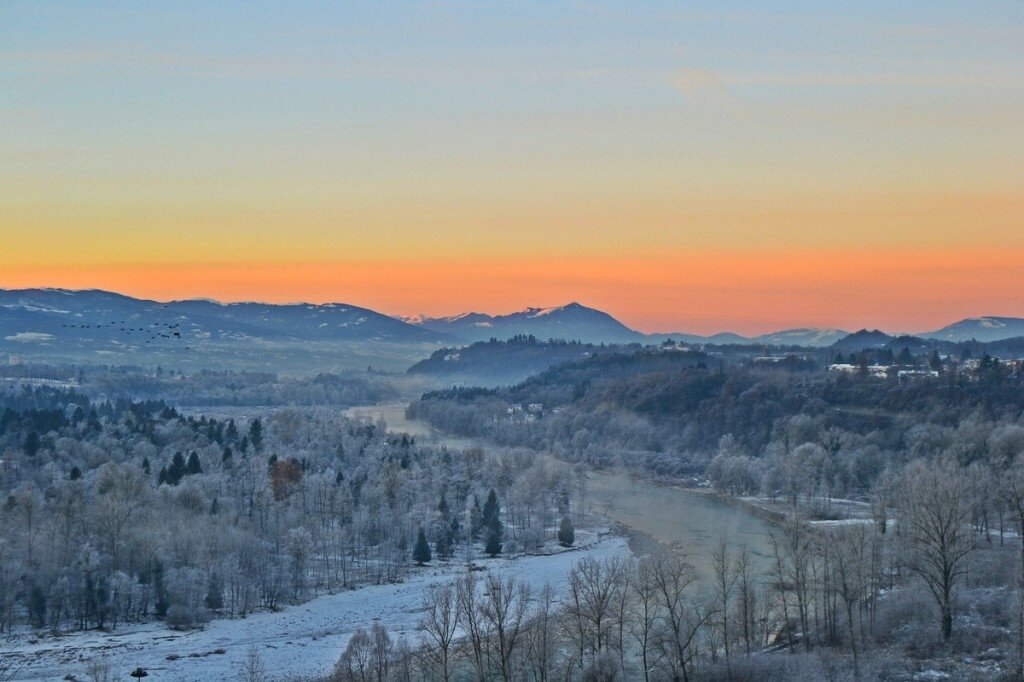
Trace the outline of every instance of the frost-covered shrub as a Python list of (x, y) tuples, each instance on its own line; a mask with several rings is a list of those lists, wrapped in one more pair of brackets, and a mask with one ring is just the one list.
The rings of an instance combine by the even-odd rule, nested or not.
[(970, 558), (966, 578), (966, 584), (971, 587), (999, 587), (1014, 584), (1019, 567), (1019, 557), (1018, 550), (1008, 546), (1001, 548), (996, 547), (977, 552)]
[(877, 640), (884, 644), (894, 644), (906, 647), (907, 651), (917, 650), (921, 647), (928, 650), (941, 644), (936, 604), (924, 588), (915, 585), (889, 592), (879, 601), (875, 631)]
[(733, 658), (728, 665), (723, 661), (704, 666), (699, 669), (699, 679), (709, 682), (763, 682), (767, 680), (814, 680), (827, 678), (824, 668), (818, 654), (804, 654), (799, 653), (792, 655), (769, 655)]
[(974, 610), (983, 625), (993, 627), (1008, 628), (1015, 621), (1018, 604), (1018, 598), (1007, 589), (996, 589), (994, 590), (982, 590), (972, 591), (964, 595), (961, 601), (965, 610)]
[(535, 551), (541, 549), (544, 543), (544, 531), (537, 528), (531, 528), (522, 532), (520, 538), (523, 548), (527, 551)]
[(177, 630), (183, 630), (199, 628), (209, 622), (210, 618), (210, 613), (204, 608), (198, 608), (190, 606), (178, 604), (173, 604), (168, 610), (165, 621), (170, 628)]
[(618, 682), (623, 679), (622, 674), (620, 661), (614, 654), (606, 651), (594, 658), (582, 671), (579, 679), (583, 682)]

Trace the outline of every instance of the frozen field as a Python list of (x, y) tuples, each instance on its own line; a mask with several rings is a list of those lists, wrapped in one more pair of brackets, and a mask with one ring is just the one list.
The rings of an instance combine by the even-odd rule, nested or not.
[[(202, 631), (174, 632), (159, 624), (128, 626), (111, 633), (91, 632), (70, 634), (62, 637), (21, 638), (3, 641), (0, 656), (7, 663), (16, 662), (20, 667), (14, 680), (60, 680), (70, 675), (84, 682), (88, 660), (102, 656), (109, 662), (114, 679), (128, 679), (128, 673), (140, 666), (150, 674), (147, 680), (218, 680), (234, 678), (251, 645), (255, 645), (273, 678), (311, 675), (329, 671), (352, 635), (359, 627), (368, 627), (376, 620), (385, 625), (393, 637), (404, 634), (414, 641), (423, 594), (429, 586), (453, 581), (462, 573), (463, 563), (455, 561), (413, 571), (406, 582), (394, 585), (372, 586), (319, 598), (275, 613), (262, 613), (235, 620), (214, 620)], [(514, 576), (537, 589), (548, 583), (561, 592), (571, 567), (584, 556), (601, 558), (629, 552), (625, 540), (607, 533), (596, 534), (578, 531), (576, 548), (546, 556), (524, 556), (513, 559), (479, 560), (475, 563), (503, 577)]]

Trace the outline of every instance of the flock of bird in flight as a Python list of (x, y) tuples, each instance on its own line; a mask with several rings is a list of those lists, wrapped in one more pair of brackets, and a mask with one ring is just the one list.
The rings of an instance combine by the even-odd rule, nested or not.
[[(149, 344), (160, 339), (166, 339), (174, 341), (183, 341), (182, 334), (178, 330), (180, 323), (155, 322), (146, 327), (136, 327), (124, 326), (131, 323), (122, 320), (114, 322), (90, 324), (61, 324), (65, 328), (93, 329), (116, 328), (128, 336), (140, 332), (150, 337), (143, 342)], [(192, 350), (187, 345), (183, 350)], [(162, 327), (166, 329), (155, 329)]]

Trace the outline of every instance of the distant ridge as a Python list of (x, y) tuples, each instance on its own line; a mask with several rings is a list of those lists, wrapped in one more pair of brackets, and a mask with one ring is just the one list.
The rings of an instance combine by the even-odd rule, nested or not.
[(506, 340), (515, 336), (532, 335), (539, 339), (575, 340), (587, 343), (617, 344), (643, 342), (646, 336), (629, 328), (605, 312), (573, 302), (566, 305), (546, 308), (529, 308), (509, 314), (495, 316), (475, 312), (445, 317), (432, 318), (419, 316), (402, 319), (429, 330), (454, 336), (469, 342), (484, 341), (491, 339)]
[(1024, 319), (1011, 317), (984, 316), (965, 319), (930, 333), (922, 334), (922, 337), (954, 342), (961, 342), (975, 340), (981, 342), (989, 342), (1024, 336)]
[[(846, 351), (888, 345), (896, 337), (879, 330), (861, 330), (852, 334), (833, 328), (796, 328), (750, 337), (724, 332), (706, 336), (686, 333), (646, 334), (633, 330), (606, 312), (575, 302), (553, 307), (531, 307), (504, 315), (470, 312), (444, 317), (419, 316), (398, 318), (346, 303), (309, 304), (227, 303), (204, 299), (157, 302), (96, 289), (78, 290), (41, 288), (0, 291), (0, 353), (18, 354), (44, 349), (51, 355), (59, 349), (105, 354), (115, 357), (132, 357), (132, 352), (157, 348), (167, 351), (185, 347), (234, 352), (263, 344), (432, 344), (448, 346), (522, 336), (597, 344), (660, 343), (668, 339), (690, 344), (834, 347)], [(986, 316), (965, 319), (935, 331), (919, 334), (918, 338), (955, 343), (971, 341), (990, 342), (1024, 337), (1024, 318)]]
[(99, 290), (32, 289), (0, 290), (0, 362), (12, 357), (50, 361), (78, 361), (176, 365), (200, 367), (239, 366), (279, 370), (294, 367), (302, 371), (391, 366), (395, 368), (407, 366), (407, 359), (423, 356), (420, 345), (452, 343), (452, 338), (361, 307), (343, 303), (278, 305), (261, 303), (224, 303), (199, 299), (163, 302), (140, 299)]

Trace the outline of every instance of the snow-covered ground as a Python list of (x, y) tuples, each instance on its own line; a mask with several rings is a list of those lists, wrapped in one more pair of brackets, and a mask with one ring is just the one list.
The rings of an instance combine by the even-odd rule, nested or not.
[[(128, 626), (111, 633), (95, 632), (75, 633), (59, 637), (22, 637), (0, 643), (0, 660), (22, 666), (13, 680), (61, 680), (70, 675), (79, 680), (87, 680), (86, 667), (90, 658), (104, 658), (109, 662), (114, 679), (128, 679), (128, 673), (140, 666), (148, 672), (147, 680), (218, 680), (234, 678), (251, 646), (255, 646), (273, 679), (329, 672), (352, 634), (359, 628), (367, 628), (379, 620), (395, 637), (404, 634), (416, 642), (423, 595), (431, 585), (453, 582), (462, 574), (464, 563), (455, 561), (414, 570), (403, 584), (372, 586), (323, 597), (273, 613), (260, 613), (238, 620), (216, 620), (200, 631), (174, 632), (159, 624)], [(578, 530), (578, 545), (570, 550), (543, 556), (524, 556), (512, 559), (480, 559), (474, 563), (502, 577), (512, 576), (538, 589), (549, 583), (559, 594), (566, 587), (569, 570), (584, 556), (603, 558), (630, 552), (624, 539), (606, 532), (596, 534)]]

